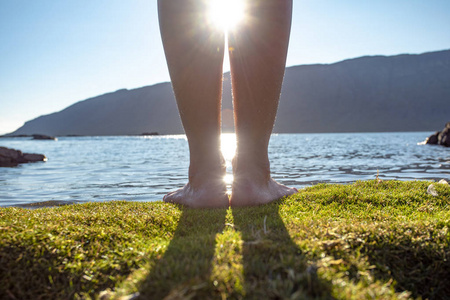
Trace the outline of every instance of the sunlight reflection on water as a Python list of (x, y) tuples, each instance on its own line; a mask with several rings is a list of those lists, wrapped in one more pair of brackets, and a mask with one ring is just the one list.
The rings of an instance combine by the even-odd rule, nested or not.
[(221, 135), (221, 151), (223, 155), (226, 162), (226, 175), (224, 176), (224, 180), (227, 186), (227, 193), (231, 195), (231, 185), (233, 181), (232, 166), (232, 160), (235, 154), (236, 148), (236, 135), (233, 133), (226, 133)]
[(236, 135), (233, 133), (226, 133), (221, 135), (221, 150), (224, 157), (226, 161), (231, 163), (231, 161), (234, 156), (236, 149)]

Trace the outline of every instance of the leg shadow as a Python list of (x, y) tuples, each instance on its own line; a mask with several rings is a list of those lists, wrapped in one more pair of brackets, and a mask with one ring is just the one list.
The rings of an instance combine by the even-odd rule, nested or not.
[(225, 223), (226, 209), (197, 210), (186, 208), (182, 208), (182, 213), (177, 228), (171, 241), (162, 257), (152, 265), (150, 273), (139, 286), (139, 299), (161, 299), (168, 298), (172, 299), (201, 298), (202, 293), (211, 288), (210, 276), (212, 269), (212, 260), (214, 259), (216, 234), (222, 231)]
[(233, 209), (234, 228), (241, 232), (243, 241), (242, 247), (244, 274), (244, 290), (246, 299), (331, 299), (331, 284), (318, 277), (316, 266), (308, 261), (302, 252), (292, 240), (279, 213), (281, 201), (258, 207)]
[[(370, 263), (376, 266), (375, 277), (385, 281), (395, 279), (395, 290), (398, 292), (410, 291), (413, 298), (434, 299), (450, 299), (450, 291), (450, 262), (447, 258), (450, 248), (440, 247), (439, 244), (446, 244), (445, 240), (424, 242), (419, 239), (415, 240), (402, 239), (399, 243), (387, 243), (383, 241), (377, 241), (370, 243), (366, 243), (368, 246), (362, 249), (362, 252), (368, 256)], [(390, 240), (387, 236), (385, 241)]]

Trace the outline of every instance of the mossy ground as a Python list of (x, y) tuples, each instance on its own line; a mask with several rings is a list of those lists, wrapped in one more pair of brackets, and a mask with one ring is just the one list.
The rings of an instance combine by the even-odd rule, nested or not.
[(21, 208), (0, 208), (0, 298), (12, 299), (125, 298), (132, 294), (141, 299), (217, 299), (374, 299), (420, 298), (441, 299), (450, 296), (450, 232), (450, 186), (434, 183), (438, 196), (433, 196), (426, 193), (429, 182), (410, 182), (388, 181), (378, 182), (374, 180), (345, 185), (317, 185), (274, 203), (258, 207), (222, 210), (194, 210), (160, 202), (145, 203), (125, 202), (90, 203), (32, 210)]

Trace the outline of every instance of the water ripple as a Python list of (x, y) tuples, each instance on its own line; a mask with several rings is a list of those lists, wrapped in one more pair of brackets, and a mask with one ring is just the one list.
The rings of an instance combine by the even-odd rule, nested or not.
[[(105, 201), (123, 199), (133, 201), (150, 201), (159, 200), (168, 192), (181, 187), (186, 183), (189, 161), (188, 144), (184, 135), (170, 136), (132, 137), (62, 137), (57, 141), (34, 141), (24, 138), (0, 139), (0, 145), (33, 153), (44, 153), (48, 158), (48, 162), (22, 165), (14, 168), (0, 168), (0, 205), (4, 206), (51, 201)], [(347, 183), (359, 180), (374, 179), (379, 172), (379, 178), (407, 180), (421, 179), (428, 180), (450, 179), (450, 148), (416, 145), (431, 133), (415, 132), (413, 133), (366, 133), (344, 134), (278, 134), (272, 136), (269, 148), (272, 176), (282, 183), (299, 188), (319, 183)], [(227, 173), (231, 176), (231, 161), (236, 144), (234, 134), (225, 134), (222, 139), (222, 148), (227, 164)]]

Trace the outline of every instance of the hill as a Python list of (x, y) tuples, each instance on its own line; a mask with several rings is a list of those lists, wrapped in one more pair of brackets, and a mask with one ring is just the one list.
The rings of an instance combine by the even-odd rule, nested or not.
[[(369, 132), (392, 131), (434, 131), (450, 120), (450, 50), (415, 55), (407, 54), (392, 56), (369, 56), (351, 59), (332, 64), (302, 65), (287, 68), (274, 132), (285, 133), (324, 132)], [(42, 116), (27, 122), (22, 127), (7, 135), (33, 134), (37, 133), (57, 136), (66, 135), (133, 135), (148, 132), (157, 132), (161, 134), (178, 134), (183, 132), (170, 83), (161, 83), (155, 85), (129, 90), (125, 89), (91, 98), (74, 104), (59, 112)], [(223, 107), (223, 131), (233, 131), (230, 73), (225, 73), (224, 78)]]

